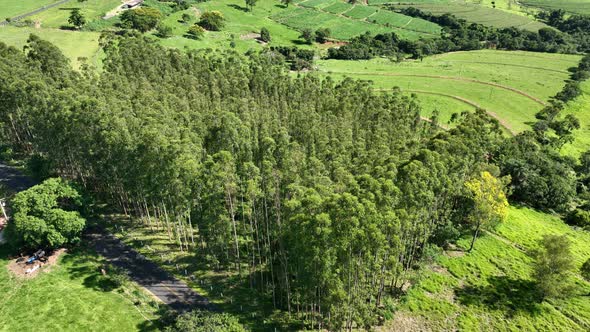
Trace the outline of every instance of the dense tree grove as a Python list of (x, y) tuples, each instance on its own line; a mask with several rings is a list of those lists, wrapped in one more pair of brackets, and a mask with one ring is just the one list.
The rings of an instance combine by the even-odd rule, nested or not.
[[(515, 179), (513, 191), (519, 195), (541, 195), (547, 205), (566, 206), (575, 194), (576, 178), (561, 159), (546, 165), (548, 157), (532, 133), (508, 139), (497, 122), (482, 111), (461, 114), (455, 128), (444, 132), (435, 123), (421, 121), (417, 102), (397, 91), (376, 94), (367, 82), (346, 79), (339, 83), (310, 74), (294, 78), (289, 75), (283, 56), (273, 50), (241, 56), (231, 52), (186, 51), (166, 49), (143, 37), (102, 35), (101, 43), (106, 54), (103, 73), (73, 71), (65, 57), (51, 44), (32, 35), (24, 52), (0, 43), (0, 103), (0, 139), (17, 152), (43, 162), (52, 173), (77, 181), (97, 198), (115, 204), (154, 231), (161, 231), (181, 250), (195, 251), (211, 268), (236, 272), (272, 301), (275, 306), (307, 320), (309, 327), (334, 329), (371, 326), (377, 323), (385, 296), (401, 288), (429, 242), (446, 237), (449, 228), (470, 230), (473, 213), (492, 214), (481, 198), (491, 192), (501, 199), (499, 178), (509, 173)], [(531, 180), (539, 171), (548, 183), (549, 188)], [(543, 191), (527, 193), (528, 185)], [(510, 171), (529, 166), (528, 172)]]
[[(348, 60), (368, 59), (378, 56), (403, 56), (408, 55), (415, 59), (430, 55), (456, 51), (464, 51), (490, 48), (499, 49), (559, 53), (571, 53), (587, 51), (582, 41), (576, 36), (561, 32), (551, 28), (544, 28), (536, 32), (527, 31), (513, 27), (500, 29), (475, 23), (470, 23), (451, 14), (433, 15), (412, 7), (408, 7), (399, 11), (407, 16), (418, 17), (439, 24), (443, 29), (440, 36), (412, 41), (402, 39), (394, 33), (379, 34), (374, 36), (368, 33), (352, 39), (349, 44), (336, 48), (329, 49), (328, 58)], [(395, 6), (391, 4), (390, 9), (394, 10)]]

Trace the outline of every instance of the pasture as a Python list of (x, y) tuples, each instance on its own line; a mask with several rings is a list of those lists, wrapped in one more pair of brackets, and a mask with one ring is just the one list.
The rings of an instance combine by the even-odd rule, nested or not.
[(43, 271), (33, 279), (21, 279), (14, 276), (7, 270), (8, 258), (8, 250), (0, 245), (0, 293), (4, 296), (0, 297), (0, 331), (139, 331), (152, 330), (156, 327), (147, 319), (155, 318), (155, 308), (147, 304), (153, 300), (142, 291), (132, 286), (116, 289), (111, 288), (99, 271), (103, 261), (95, 254), (80, 248), (61, 256), (58, 264), (51, 266), (48, 272)]
[(8, 26), (0, 27), (0, 41), (18, 48), (22, 48), (25, 44), (30, 34), (34, 34), (54, 44), (71, 60), (74, 67), (78, 69), (82, 62), (82, 58), (86, 58), (87, 63), (98, 68), (100, 67), (98, 38), (99, 39), (100, 33), (94, 32), (87, 32), (67, 31), (56, 29), (48, 29), (20, 28)]
[(573, 229), (563, 223), (559, 218), (523, 207), (511, 207), (506, 220), (494, 232), (487, 232), (477, 241), (473, 253), (464, 253), (465, 249), (469, 247), (470, 239), (466, 238), (459, 241), (459, 249), (441, 253), (419, 278), (419, 282), (410, 289), (406, 298), (399, 306), (395, 318), (386, 325), (392, 327), (404, 323), (416, 330), (504, 331), (587, 331), (590, 327), (590, 285), (579, 277), (575, 278), (576, 288), (575, 295), (569, 300), (553, 300), (541, 303), (537, 301), (534, 284), (531, 280), (531, 258), (526, 254), (537, 246), (537, 241), (545, 234), (567, 235), (571, 241), (577, 269), (590, 257), (590, 233)]
[(582, 153), (590, 150), (590, 114), (589, 110), (590, 104), (590, 81), (581, 82), (582, 95), (567, 104), (565, 110), (561, 112), (563, 115), (572, 114), (580, 120), (581, 128), (574, 133), (574, 141), (564, 146), (561, 152), (564, 154), (572, 156), (577, 158)]
[(485, 109), (500, 121), (503, 126), (513, 133), (519, 132), (529, 128), (529, 123), (535, 120), (534, 116), (551, 96), (560, 91), (569, 75), (568, 68), (575, 66), (581, 57), (573, 55), (544, 54), (527, 52), (513, 52), (486, 50), (467, 52), (456, 52), (426, 58), (422, 61), (406, 61), (399, 63), (386, 59), (376, 59), (365, 61), (356, 61), (326, 60), (318, 61), (319, 72), (324, 75), (331, 75), (337, 78), (350, 77), (372, 81), (377, 89), (389, 90), (396, 86), (409, 93), (416, 93), (420, 100), (425, 100), (423, 116), (430, 116), (434, 109), (439, 110), (441, 122), (446, 123), (450, 118), (451, 114), (480, 107)]
[(42, 7), (52, 4), (60, 0), (2, 0), (2, 5), (0, 9), (0, 21), (6, 18), (10, 18), (30, 12)]
[(68, 19), (72, 9), (75, 8), (79, 8), (81, 13), (84, 15), (89, 24), (102, 18), (105, 14), (116, 7), (121, 4), (121, 0), (87, 0), (83, 2), (73, 1), (68, 2), (32, 16), (29, 18), (35, 21), (40, 21), (42, 27), (57, 28), (69, 26)]

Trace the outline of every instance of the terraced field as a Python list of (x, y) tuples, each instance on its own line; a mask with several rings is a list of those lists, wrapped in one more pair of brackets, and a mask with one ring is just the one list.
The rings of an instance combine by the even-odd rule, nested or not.
[(440, 34), (440, 27), (433, 23), (418, 18), (414, 18), (374, 7), (370, 7), (363, 4), (351, 5), (338, 0), (309, 0), (297, 2), (293, 6), (271, 16), (273, 20), (298, 30), (308, 29), (329, 28), (332, 32), (332, 37), (342, 40), (346, 40), (367, 32), (374, 34), (394, 31), (403, 38), (414, 40), (423, 37), (431, 37)]
[(354, 61), (324, 60), (318, 62), (319, 71), (324, 75), (329, 74), (337, 78), (350, 77), (372, 81), (375, 87), (386, 91), (396, 86), (409, 93), (416, 93), (420, 100), (424, 100), (424, 116), (430, 116), (434, 109), (439, 110), (442, 122), (448, 121), (453, 113), (480, 107), (486, 109), (490, 114), (499, 119), (506, 129), (514, 133), (527, 129), (530, 122), (534, 120), (534, 114), (542, 108), (547, 100), (561, 89), (569, 75), (567, 69), (577, 64), (580, 56), (483, 50), (470, 52), (456, 52), (427, 58), (422, 61), (411, 61), (396, 63), (386, 59), (376, 59), (365, 61)]
[(406, 300), (400, 304), (393, 321), (388, 323), (388, 328), (399, 326), (410, 327), (406, 330), (459, 331), (588, 331), (590, 327), (590, 298), (586, 295), (590, 290), (587, 284), (580, 279), (576, 280), (577, 289), (574, 297), (566, 301), (556, 300), (540, 303), (536, 299), (534, 286), (531, 281), (531, 259), (526, 252), (537, 247), (536, 241), (546, 234), (567, 235), (572, 242), (572, 250), (576, 259), (575, 264), (579, 268), (584, 261), (590, 257), (590, 233), (571, 229), (558, 218), (526, 208), (511, 207), (506, 221), (493, 232), (485, 234), (476, 244), (475, 250), (470, 255), (462, 251), (469, 246), (469, 238), (459, 241), (460, 251), (448, 251), (438, 257), (432, 267), (421, 276), (419, 283), (410, 289)]

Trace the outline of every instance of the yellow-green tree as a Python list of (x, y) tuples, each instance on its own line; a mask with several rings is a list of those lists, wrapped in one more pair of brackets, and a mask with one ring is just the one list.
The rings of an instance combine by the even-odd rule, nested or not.
[(482, 227), (493, 222), (502, 221), (505, 217), (507, 213), (508, 203), (503, 188), (502, 182), (487, 171), (483, 171), (478, 176), (466, 182), (467, 189), (471, 192), (474, 203), (474, 207), (469, 216), (471, 222), (474, 226), (474, 230), (473, 237), (469, 251), (473, 250), (476, 239)]

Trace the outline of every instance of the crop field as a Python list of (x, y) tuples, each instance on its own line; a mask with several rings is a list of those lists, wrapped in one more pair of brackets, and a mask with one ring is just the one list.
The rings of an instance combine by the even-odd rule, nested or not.
[(357, 61), (323, 60), (318, 62), (318, 68), (321, 73), (339, 78), (350, 77), (372, 81), (377, 89), (389, 90), (396, 86), (409, 93), (416, 93), (420, 100), (424, 100), (424, 116), (430, 116), (434, 109), (439, 110), (441, 122), (448, 121), (452, 113), (473, 109), (479, 107), (486, 109), (490, 114), (498, 119), (505, 128), (514, 133), (527, 129), (536, 112), (540, 110), (548, 99), (560, 91), (569, 75), (567, 69), (577, 64), (580, 56), (483, 50), (468, 52), (457, 52), (426, 58), (422, 61), (409, 61), (398, 63), (385, 59), (376, 59), (365, 61)]
[(519, 2), (526, 6), (535, 7), (548, 10), (553, 9), (562, 9), (568, 12), (573, 13), (586, 14), (590, 14), (590, 0), (523, 0)]
[(0, 21), (10, 17), (10, 18), (30, 12), (36, 9), (60, 1), (58, 0), (2, 0), (1, 9), (0, 9), (2, 16), (0, 16)]
[(337, 2), (335, 3), (323, 8), (324, 11), (336, 14), (341, 14), (353, 8), (353, 5), (352, 5), (348, 3), (341, 2)]
[(470, 239), (459, 240), (460, 251), (448, 251), (438, 257), (432, 267), (421, 276), (419, 282), (409, 290), (407, 298), (399, 306), (395, 317), (389, 326), (394, 326), (403, 322), (416, 330), (504, 331), (588, 331), (590, 327), (590, 299), (587, 295), (590, 290), (590, 285), (580, 278), (576, 280), (576, 295), (567, 301), (555, 300), (549, 302), (537, 303), (535, 295), (535, 288), (530, 279), (531, 273), (531, 258), (526, 254), (537, 246), (536, 242), (545, 234), (567, 235), (571, 241), (577, 269), (590, 255), (590, 233), (574, 230), (565, 224), (558, 218), (526, 208), (511, 207), (506, 221), (493, 232), (489, 232), (479, 239), (472, 253), (464, 253), (464, 249), (469, 248)]
[(11, 274), (6, 267), (8, 263), (8, 253), (5, 247), (0, 246), (0, 314), (0, 331), (141, 331), (154, 330), (154, 326), (147, 318), (154, 318), (155, 309), (150, 305), (144, 304), (137, 306), (133, 303), (143, 303), (152, 302), (151, 298), (138, 289), (123, 289), (113, 290), (106, 288), (99, 268), (103, 262), (98, 256), (82, 249), (76, 249), (62, 256), (58, 264), (50, 267), (50, 271), (41, 273), (33, 279), (19, 279)]
[[(320, 0), (311, 4), (307, 1), (298, 4), (298, 8), (294, 6), (272, 16), (273, 20), (298, 30), (306, 28), (314, 29), (323, 28), (329, 28), (332, 32), (332, 37), (343, 41), (367, 32), (374, 34), (389, 32), (395, 32), (403, 38), (414, 39), (436, 35), (440, 32), (440, 27), (433, 23), (384, 10), (379, 10), (362, 5), (357, 5), (339, 15), (333, 14), (335, 12), (317, 8), (323, 7), (318, 4)], [(323, 2), (329, 6), (334, 6), (334, 2)], [(335, 3), (341, 8), (339, 3)]]
[(484, 6), (469, 4), (458, 4), (454, 3), (442, 4), (438, 3), (426, 4), (414, 4), (400, 5), (399, 8), (410, 7), (414, 7), (425, 12), (429, 12), (436, 15), (441, 15), (445, 13), (450, 13), (465, 20), (490, 26), (499, 28), (514, 27), (531, 31), (538, 31), (540, 28), (547, 27), (544, 23), (536, 21), (530, 17)]

